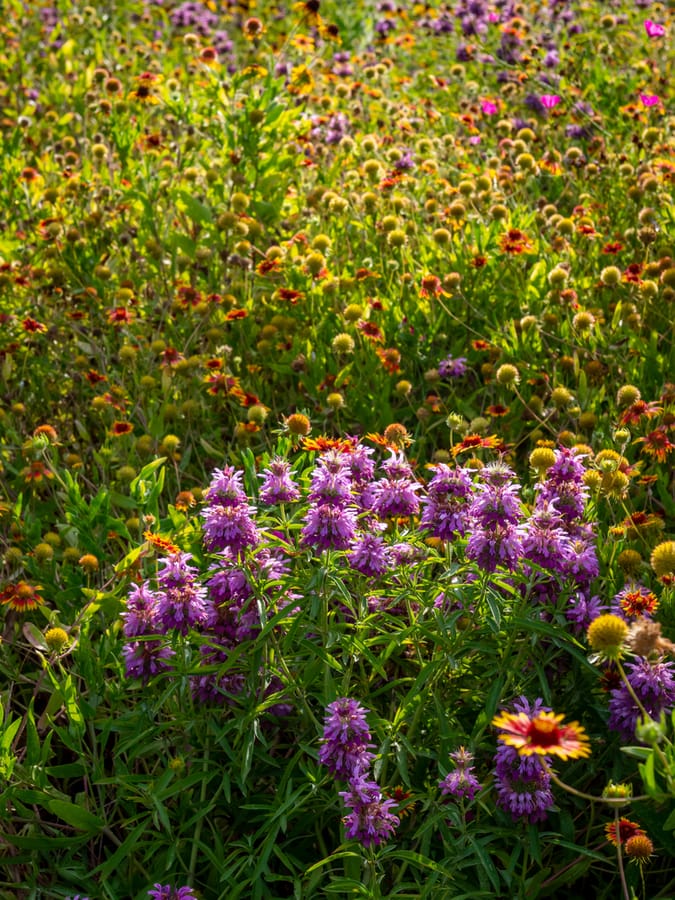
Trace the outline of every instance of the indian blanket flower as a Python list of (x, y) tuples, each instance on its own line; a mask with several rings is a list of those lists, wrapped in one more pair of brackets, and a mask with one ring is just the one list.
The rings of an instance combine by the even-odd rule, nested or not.
[(590, 746), (584, 730), (577, 722), (562, 725), (563, 715), (545, 711), (539, 711), (533, 714), (522, 711), (512, 713), (502, 712), (493, 719), (492, 725), (501, 730), (499, 738), (503, 743), (514, 748), (522, 756), (538, 755), (545, 756), (557, 756), (564, 760), (590, 756)]
[(442, 779), (439, 785), (443, 798), (466, 799), (471, 802), (482, 786), (474, 774), (473, 755), (461, 747), (457, 751), (451, 752), (450, 757), (455, 764), (456, 768)]
[(390, 811), (396, 806), (396, 802), (391, 798), (384, 799), (377, 783), (359, 775), (351, 779), (349, 790), (340, 792), (346, 807), (351, 810), (343, 819), (346, 829), (346, 838), (358, 840), (365, 848), (377, 846), (387, 840), (394, 832), (401, 820)]
[(608, 823), (604, 826), (605, 833), (607, 840), (615, 846), (623, 845), (631, 838), (637, 835), (644, 835), (646, 832), (636, 823), (625, 817), (620, 817), (618, 820)]
[[(625, 674), (635, 696), (639, 700), (647, 714), (654, 719), (658, 719), (662, 711), (669, 712), (675, 705), (675, 664), (670, 662), (652, 661), (643, 658), (625, 665)], [(635, 740), (635, 731), (638, 721), (644, 712), (639, 708), (626, 684), (622, 684), (612, 690), (609, 705), (610, 715), (608, 723), (609, 728), (618, 732), (624, 740)]]
[(319, 762), (327, 767), (337, 779), (350, 780), (366, 772), (375, 756), (368, 750), (373, 746), (366, 716), (368, 710), (360, 705), (357, 700), (345, 697), (328, 704), (324, 721), (324, 729), (321, 747), (319, 753)]
[(595, 618), (588, 628), (587, 635), (587, 640), (591, 649), (605, 659), (619, 659), (623, 653), (623, 647), (628, 634), (629, 628), (624, 618), (610, 613), (606, 613)]
[(7, 606), (17, 612), (27, 612), (35, 609), (45, 602), (40, 594), (41, 588), (30, 584), (22, 580), (14, 584), (9, 585), (0, 592), (0, 605)]
[(658, 599), (654, 593), (642, 585), (638, 584), (629, 584), (615, 595), (611, 608), (612, 613), (622, 618), (629, 623), (646, 616), (650, 619), (658, 606)]

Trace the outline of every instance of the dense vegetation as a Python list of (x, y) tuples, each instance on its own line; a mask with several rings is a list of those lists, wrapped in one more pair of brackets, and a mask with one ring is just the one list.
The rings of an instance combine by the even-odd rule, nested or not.
[(55, 4), (6, 0), (0, 30), (0, 602), (2, 609), (0, 771), (0, 896), (97, 900), (322, 897), (672, 897), (675, 893), (675, 646), (675, 421), (672, 7), (647, 0), (454, 0), (445, 4), (368, 0), (283, 3), (156, 0)]

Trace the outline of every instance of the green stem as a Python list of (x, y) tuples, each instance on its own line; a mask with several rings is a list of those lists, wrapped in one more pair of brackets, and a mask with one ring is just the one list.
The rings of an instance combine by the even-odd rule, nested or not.
[[(188, 883), (191, 887), (194, 881), (198, 857), (200, 839), (204, 821), (204, 817), (202, 814), (197, 820), (192, 844), (188, 877)], [(201, 784), (199, 808), (203, 811), (206, 806), (207, 786), (208, 780), (207, 773), (209, 761), (209, 753), (210, 747), (208, 735), (206, 735), (203, 763), (203, 768), (204, 776)]]
[(605, 803), (618, 809), (630, 802), (646, 800), (650, 799), (648, 795), (641, 795), (634, 797), (606, 797), (591, 795), (574, 788), (560, 780), (550, 767), (542, 760), (541, 764), (554, 783), (559, 787), (569, 793), (582, 799), (598, 802)]
[(617, 860), (618, 868), (625, 900), (630, 900), (630, 896), (626, 879), (621, 846), (619, 818), (619, 813), (617, 808), (615, 811), (615, 830), (617, 853)]

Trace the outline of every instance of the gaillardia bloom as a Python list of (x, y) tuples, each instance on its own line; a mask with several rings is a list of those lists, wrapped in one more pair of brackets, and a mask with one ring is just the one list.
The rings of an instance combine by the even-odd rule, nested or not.
[(516, 750), (521, 756), (529, 756), (535, 754), (557, 756), (564, 760), (590, 756), (590, 746), (584, 730), (578, 723), (574, 722), (565, 725), (561, 724), (564, 715), (551, 712), (539, 712), (535, 715), (529, 715), (524, 712), (512, 713), (504, 712), (494, 718), (492, 724), (501, 730), (499, 739)]

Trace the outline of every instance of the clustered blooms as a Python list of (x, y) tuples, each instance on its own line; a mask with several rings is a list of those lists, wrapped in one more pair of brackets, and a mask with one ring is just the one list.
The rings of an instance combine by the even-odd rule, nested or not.
[[(658, 719), (662, 711), (667, 711), (675, 707), (675, 663), (638, 658), (635, 662), (625, 664), (625, 674), (630, 687), (622, 681), (618, 687), (611, 690), (609, 704), (610, 715), (608, 723), (610, 729), (617, 731), (625, 741), (635, 739), (636, 726), (645, 712), (654, 719)], [(637, 698), (643, 709), (638, 706)]]
[(322, 743), (319, 753), (319, 759), (337, 779), (348, 781), (348, 790), (339, 792), (346, 806), (350, 811), (344, 819), (347, 837), (357, 839), (365, 847), (376, 846), (389, 838), (399, 823), (399, 818), (390, 811), (397, 805), (393, 799), (384, 798), (378, 784), (368, 777), (371, 763), (375, 757), (368, 749), (373, 746), (366, 718), (367, 710), (352, 698), (341, 698), (327, 705)]
[[(343, 564), (372, 582), (391, 577), (396, 583), (401, 568), (426, 557), (430, 551), (422, 540), (412, 541), (418, 515), (420, 532), (450, 543), (466, 539), (466, 560), (489, 575), (499, 568), (512, 573), (522, 566), (530, 582), (533, 601), (555, 603), (564, 583), (572, 594), (566, 614), (576, 623), (601, 611), (589, 588), (598, 570), (591, 530), (579, 520), (584, 510), (583, 466), (573, 451), (554, 450), (546, 481), (538, 484), (534, 508), (528, 517), (512, 470), (503, 462), (491, 463), (479, 471), (438, 463), (426, 485), (417, 478), (403, 450), (392, 451), (377, 467), (371, 449), (352, 438), (319, 454), (305, 491), (291, 477), (290, 462), (275, 456), (260, 475), (259, 507), (306, 504), (298, 546), (312, 553), (344, 551)], [(229, 466), (214, 471), (202, 509), (204, 549), (212, 556), (206, 573), (194, 564), (192, 555), (156, 538), (150, 543), (169, 554), (159, 562), (157, 579), (132, 586), (124, 615), (124, 658), (127, 677), (147, 680), (171, 670), (176, 651), (175, 637), (201, 637), (198, 659), (212, 671), (192, 677), (193, 690), (202, 702), (230, 703), (242, 691), (247, 670), (242, 657), (235, 663), (232, 652), (257, 635), (263, 615), (295, 608), (300, 597), (289, 585), (290, 563), (294, 542), (292, 534), (266, 525), (243, 487), (243, 472)], [(406, 522), (408, 540), (391, 540), (388, 530), (390, 522)], [(637, 594), (623, 602), (630, 611), (639, 606)], [(275, 692), (277, 681), (271, 681), (264, 690)]]
[[(521, 819), (529, 823), (537, 823), (545, 820), (548, 812), (554, 805), (554, 800), (550, 785), (551, 780), (548, 768), (550, 757), (537, 751), (530, 755), (522, 755), (516, 747), (510, 745), (500, 736), (495, 757), (495, 784), (498, 806), (511, 814), (514, 821)], [(503, 713), (501, 718), (505, 719), (509, 715), (513, 715), (516, 722), (520, 723), (522, 717), (533, 720), (550, 711), (546, 710), (541, 699), (537, 698), (532, 705), (526, 698), (522, 697), (513, 703), (514, 714)]]
[(473, 757), (463, 746), (449, 755), (455, 765), (455, 769), (449, 773), (439, 783), (441, 793), (444, 798), (465, 799), (471, 802), (481, 788), (480, 783), (474, 774)]

